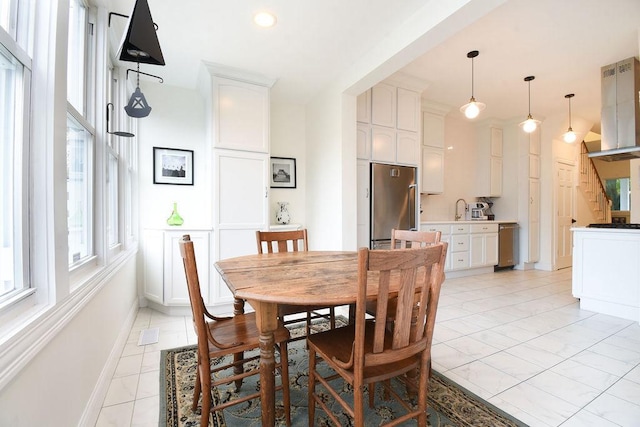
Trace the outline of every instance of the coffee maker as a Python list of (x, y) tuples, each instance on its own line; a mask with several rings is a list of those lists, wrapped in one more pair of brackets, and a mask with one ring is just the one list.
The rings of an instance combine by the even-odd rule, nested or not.
[(487, 213), (489, 209), (489, 204), (485, 202), (475, 202), (467, 204), (467, 215), (469, 216), (468, 220), (489, 220), (489, 217)]

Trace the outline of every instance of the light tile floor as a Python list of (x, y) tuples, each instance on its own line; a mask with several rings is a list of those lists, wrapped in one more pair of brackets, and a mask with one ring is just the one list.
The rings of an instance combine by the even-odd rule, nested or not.
[[(529, 425), (575, 427), (640, 426), (640, 327), (639, 323), (582, 310), (571, 294), (571, 269), (552, 272), (536, 271), (506, 271), (446, 280), (442, 288), (433, 348), (433, 367), (441, 373)], [(140, 309), (112, 381), (96, 426), (158, 426), (159, 350), (195, 343), (190, 317), (170, 317), (149, 309)], [(141, 329), (160, 327), (159, 343), (137, 347)]]

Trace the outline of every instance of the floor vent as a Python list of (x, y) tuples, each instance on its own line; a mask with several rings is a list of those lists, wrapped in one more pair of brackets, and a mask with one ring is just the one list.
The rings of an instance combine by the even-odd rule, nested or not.
[(150, 344), (157, 343), (159, 339), (159, 328), (153, 328), (149, 329), (141, 330), (139, 338), (138, 346), (141, 346)]

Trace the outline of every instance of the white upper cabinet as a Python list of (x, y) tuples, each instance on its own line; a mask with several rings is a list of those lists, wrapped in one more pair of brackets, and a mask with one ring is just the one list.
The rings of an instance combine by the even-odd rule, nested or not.
[(214, 120), (214, 147), (265, 153), (269, 153), (269, 88), (226, 78), (214, 78), (212, 86)]
[(503, 163), (502, 155), (503, 145), (503, 133), (501, 128), (494, 125), (483, 124), (479, 126), (477, 145), (478, 149), (476, 161), (476, 197), (500, 197), (502, 193)]
[(381, 83), (371, 88), (371, 121), (373, 125), (395, 128), (396, 126), (396, 111), (397, 106), (396, 102), (397, 96), (397, 88), (388, 84)]
[(357, 158), (367, 160), (371, 158), (371, 126), (358, 123), (357, 128)]
[(357, 98), (357, 122), (364, 123), (371, 123), (371, 90), (367, 90), (367, 91), (361, 94)]
[(444, 149), (445, 143), (445, 120), (443, 115), (424, 111), (423, 113), (423, 145), (426, 146)]
[(418, 134), (413, 132), (397, 132), (396, 139), (396, 159), (398, 163), (411, 164), (417, 164), (416, 159), (420, 159), (420, 144)]
[(396, 159), (396, 132), (392, 129), (381, 127), (372, 127), (372, 161), (395, 163)]
[(397, 88), (397, 129), (407, 131), (418, 132), (420, 128), (420, 94), (414, 91), (402, 88)]

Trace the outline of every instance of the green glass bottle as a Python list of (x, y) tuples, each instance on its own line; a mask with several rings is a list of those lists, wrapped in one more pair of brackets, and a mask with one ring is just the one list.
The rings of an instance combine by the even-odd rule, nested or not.
[(172, 213), (168, 219), (167, 220), (167, 224), (171, 226), (178, 226), (182, 225), (184, 221), (182, 217), (179, 214), (177, 208), (177, 204), (175, 201), (173, 204), (173, 209)]

